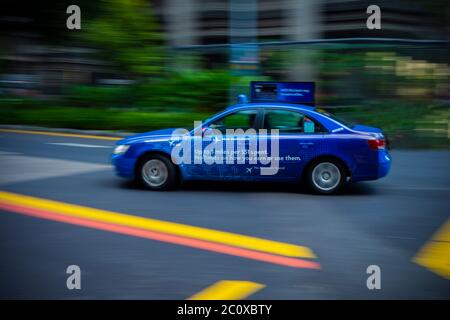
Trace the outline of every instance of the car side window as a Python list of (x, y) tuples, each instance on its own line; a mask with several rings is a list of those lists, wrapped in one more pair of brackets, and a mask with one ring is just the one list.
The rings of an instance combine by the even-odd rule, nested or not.
[(319, 123), (315, 120), (299, 112), (287, 110), (266, 110), (264, 114), (264, 128), (269, 130), (272, 129), (278, 129), (280, 133), (303, 133), (307, 134), (322, 133), (327, 132), (325, 128)]
[(243, 110), (231, 114), (221, 118), (209, 124), (209, 127), (213, 129), (217, 129), (225, 133), (226, 129), (241, 129), (246, 130), (250, 128), (255, 128), (255, 122), (257, 114), (257, 110)]

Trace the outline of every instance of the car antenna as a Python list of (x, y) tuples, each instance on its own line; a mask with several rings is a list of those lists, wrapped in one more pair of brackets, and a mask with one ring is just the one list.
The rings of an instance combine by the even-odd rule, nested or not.
[(239, 94), (237, 98), (239, 104), (244, 104), (248, 103), (248, 99), (246, 95), (244, 94)]

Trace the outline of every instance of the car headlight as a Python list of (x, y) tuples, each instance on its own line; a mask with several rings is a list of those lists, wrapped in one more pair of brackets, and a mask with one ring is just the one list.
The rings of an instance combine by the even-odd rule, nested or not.
[(116, 155), (123, 154), (129, 149), (130, 145), (125, 145), (125, 144), (123, 145), (119, 145), (114, 149), (113, 153)]

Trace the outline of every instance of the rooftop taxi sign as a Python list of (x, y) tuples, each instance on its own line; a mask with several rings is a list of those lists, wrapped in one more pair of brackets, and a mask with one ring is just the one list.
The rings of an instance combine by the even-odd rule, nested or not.
[(315, 99), (315, 86), (314, 82), (251, 82), (251, 102), (277, 102), (299, 104), (310, 105), (314, 105)]

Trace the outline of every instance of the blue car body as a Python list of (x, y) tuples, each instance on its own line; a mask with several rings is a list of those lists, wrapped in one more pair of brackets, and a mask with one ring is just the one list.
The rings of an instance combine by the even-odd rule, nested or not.
[[(206, 126), (216, 120), (239, 111), (252, 110), (257, 110), (259, 117), (264, 117), (264, 113), (268, 110), (288, 110), (298, 112), (312, 119), (325, 128), (325, 132), (317, 133), (279, 133), (279, 152), (282, 159), (278, 165), (283, 169), (272, 175), (264, 175), (258, 174), (258, 170), (249, 170), (249, 163), (232, 165), (224, 164), (211, 165), (205, 164), (180, 164), (178, 172), (182, 180), (219, 180), (274, 181), (300, 181), (306, 167), (313, 161), (322, 157), (330, 157), (339, 160), (345, 167), (349, 178), (352, 182), (377, 179), (387, 175), (391, 165), (391, 156), (385, 148), (371, 148), (369, 140), (380, 141), (385, 139), (381, 129), (360, 125), (348, 126), (328, 114), (323, 113), (310, 106), (279, 103), (247, 103), (232, 106), (204, 122), (202, 126)], [(118, 175), (125, 178), (134, 179), (136, 174), (136, 167), (140, 158), (151, 153), (156, 153), (166, 155), (170, 158), (174, 143), (172, 134), (175, 129), (164, 129), (144, 133), (131, 136), (117, 142), (117, 145), (128, 145), (126, 152), (112, 155), (112, 162)], [(191, 131), (189, 135), (194, 139), (194, 132), (197, 128)], [(264, 126), (261, 121), (259, 127)]]

